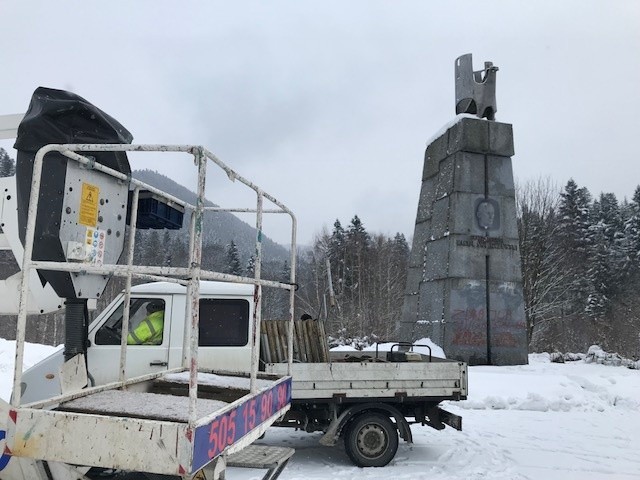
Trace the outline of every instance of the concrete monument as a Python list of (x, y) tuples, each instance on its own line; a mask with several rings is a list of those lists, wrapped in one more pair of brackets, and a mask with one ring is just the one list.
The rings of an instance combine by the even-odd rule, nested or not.
[(411, 341), (427, 336), (443, 347), (448, 357), (463, 360), (473, 364), (510, 365), (527, 363), (527, 342), (511, 157), (514, 153), (512, 128), (510, 124), (495, 122), (495, 75), (498, 68), (486, 61), (484, 71), (472, 72), (471, 54), (456, 59), (456, 119), (428, 145), (425, 156), (421, 188), (403, 310), (398, 332), (401, 339)]

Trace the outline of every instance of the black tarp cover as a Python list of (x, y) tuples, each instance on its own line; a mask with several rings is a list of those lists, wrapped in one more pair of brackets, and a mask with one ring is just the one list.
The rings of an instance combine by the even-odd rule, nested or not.
[[(34, 91), (27, 113), (19, 126), (17, 139), (14, 146), (17, 150), (16, 173), (19, 236), (24, 246), (29, 201), (35, 155), (40, 148), (48, 144), (76, 144), (131, 143), (134, 136), (116, 120), (83, 98), (71, 92), (42, 87)], [(33, 254), (33, 260), (54, 261), (65, 261), (65, 255), (59, 239), (59, 232), (66, 172), (67, 158), (56, 152), (51, 152), (44, 158)], [(99, 163), (125, 174), (131, 174), (129, 163), (125, 152), (91, 152), (91, 156)], [(74, 299), (75, 293), (68, 274), (63, 272), (40, 272), (42, 277), (51, 283), (58, 296)]]

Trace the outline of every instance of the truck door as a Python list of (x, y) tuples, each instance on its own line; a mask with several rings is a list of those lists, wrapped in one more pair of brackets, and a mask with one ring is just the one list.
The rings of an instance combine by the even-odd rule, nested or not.
[[(171, 312), (171, 296), (147, 296), (131, 299), (129, 334), (128, 338), (126, 374), (128, 378), (167, 369), (168, 361), (168, 351), (170, 336), (170, 315), (163, 312)], [(122, 301), (110, 316), (100, 325), (89, 334), (90, 346), (88, 350), (88, 368), (97, 385), (118, 380), (120, 360), (120, 343), (124, 306)]]

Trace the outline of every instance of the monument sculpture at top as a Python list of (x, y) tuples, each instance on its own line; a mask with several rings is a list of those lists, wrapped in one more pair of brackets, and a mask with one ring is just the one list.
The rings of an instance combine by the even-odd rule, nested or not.
[(480, 118), (486, 118), (489, 120), (495, 120), (495, 113), (497, 112), (496, 99), (496, 74), (498, 67), (494, 66), (492, 62), (485, 62), (485, 69), (473, 72), (472, 59), (472, 54), (466, 54), (457, 58), (455, 64), (455, 80), (456, 114), (467, 113), (476, 115)]
[(527, 363), (528, 354), (515, 202), (515, 194), (511, 158), (514, 153), (512, 125), (495, 121), (496, 105), (495, 87), (497, 67), (486, 61), (484, 70), (473, 72), (471, 54), (456, 59), (455, 66), (457, 116), (444, 133), (430, 143), (426, 149), (420, 194), (402, 314), (398, 327), (400, 340), (413, 341), (427, 337), (442, 346), (447, 356), (474, 364), (510, 365)]

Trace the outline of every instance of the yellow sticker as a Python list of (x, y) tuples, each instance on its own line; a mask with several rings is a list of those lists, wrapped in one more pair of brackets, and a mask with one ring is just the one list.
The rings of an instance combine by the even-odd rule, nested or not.
[(82, 188), (79, 213), (79, 223), (88, 226), (97, 226), (99, 191), (99, 187), (88, 183), (83, 183)]

